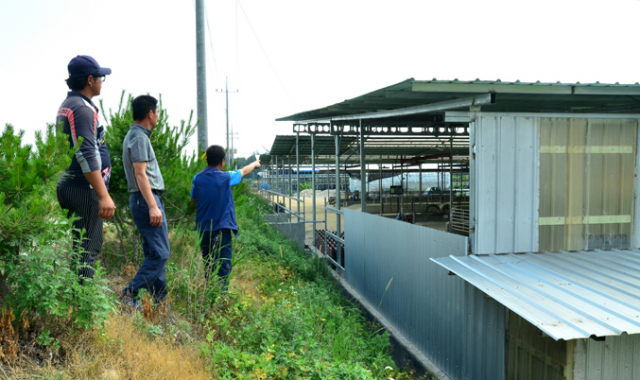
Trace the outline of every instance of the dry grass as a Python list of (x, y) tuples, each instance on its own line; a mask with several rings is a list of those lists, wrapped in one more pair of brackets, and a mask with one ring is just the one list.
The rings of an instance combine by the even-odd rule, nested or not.
[(90, 346), (78, 347), (70, 353), (69, 361), (65, 368), (49, 368), (41, 371), (41, 375), (32, 378), (71, 379), (104, 379), (119, 380), (130, 379), (140, 380), (173, 379), (210, 379), (211, 375), (202, 359), (198, 354), (198, 348), (189, 344), (181, 345), (171, 339), (161, 338), (153, 339), (134, 326), (133, 317), (129, 315), (116, 315), (108, 319), (107, 334), (107, 339), (96, 338)]
[[(14, 314), (10, 305), (7, 307), (3, 307), (1, 312), (0, 325), (0, 348), (0, 357), (2, 361), (13, 365), (18, 353), (18, 341), (19, 339), (18, 332), (14, 330), (13, 326)], [(28, 328), (28, 322), (25, 322), (25, 328)], [(26, 318), (23, 320), (27, 321)], [(1, 347), (4, 346), (4, 349)]]

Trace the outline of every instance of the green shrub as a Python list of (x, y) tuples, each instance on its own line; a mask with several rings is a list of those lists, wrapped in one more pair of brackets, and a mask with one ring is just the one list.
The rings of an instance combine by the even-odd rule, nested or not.
[(7, 309), (12, 308), (16, 318), (27, 317), (31, 322), (31, 330), (42, 331), (41, 342), (48, 345), (68, 328), (86, 330), (102, 324), (115, 304), (102, 276), (103, 272), (98, 264), (95, 279), (86, 279), (84, 287), (72, 265), (75, 257), (71, 232), (72, 224), (58, 204), (56, 197), (56, 180), (62, 170), (68, 166), (73, 152), (69, 147), (66, 136), (49, 124), (44, 135), (37, 131), (35, 147), (21, 144), (24, 132), (15, 133), (13, 126), (7, 125), (0, 139), (0, 277), (2, 289), (2, 301)]
[(304, 190), (311, 189), (312, 187), (312, 183), (310, 182), (303, 182), (305, 183), (300, 183), (300, 185), (299, 187), (301, 191)]
[(107, 285), (102, 267), (97, 263), (94, 278), (80, 281), (76, 271), (78, 256), (72, 252), (72, 241), (69, 232), (72, 228), (71, 221), (65, 218), (57, 220), (58, 223), (51, 223), (49, 231), (35, 236), (30, 247), (24, 247), (18, 259), (9, 263), (5, 268), (8, 283), (12, 291), (6, 300), (20, 315), (24, 310), (33, 322), (40, 322), (38, 327), (44, 330), (59, 330), (63, 325), (82, 330), (88, 330), (96, 326), (101, 327), (111, 311), (115, 310), (115, 298)]
[(21, 145), (24, 131), (15, 132), (14, 128), (7, 124), (0, 138), (0, 300), (9, 293), (3, 268), (17, 258), (22, 246), (30, 244), (34, 237), (48, 228), (50, 220), (61, 216), (62, 212), (57, 203), (55, 192), (49, 184), (57, 179), (60, 172), (69, 165), (73, 152), (69, 148), (66, 135), (57, 133), (53, 125), (48, 125), (44, 135), (40, 131), (36, 132), (35, 148), (31, 144)]

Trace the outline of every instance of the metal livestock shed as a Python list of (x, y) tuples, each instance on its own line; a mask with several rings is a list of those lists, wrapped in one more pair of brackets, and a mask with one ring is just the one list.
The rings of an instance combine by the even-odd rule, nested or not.
[[(393, 148), (393, 138), (412, 139), (447, 138), (467, 143), (471, 182), (469, 250), (460, 251), (439, 243), (436, 236), (410, 246), (423, 247), (423, 252), (393, 252), (396, 260), (410, 260), (416, 255), (430, 255), (432, 265), (441, 266), (456, 276), (418, 290), (410, 284), (419, 276), (395, 273), (394, 281), (411, 295), (396, 294), (400, 301), (386, 315), (392, 325), (412, 324), (405, 314), (411, 314), (416, 302), (458, 304), (445, 316), (433, 315), (424, 337), (454, 328), (462, 329), (464, 338), (438, 341), (440, 348), (413, 342), (429, 356), (428, 363), (444, 379), (640, 379), (640, 264), (637, 250), (640, 246), (640, 168), (638, 129), (640, 118), (640, 84), (562, 83), (438, 80), (419, 81), (412, 78), (343, 102), (277, 119), (294, 122), (293, 131), (311, 136), (357, 137), (361, 163), (376, 156), (373, 149), (367, 151), (367, 142), (378, 137)], [(345, 249), (359, 254), (344, 271), (365, 271), (344, 278), (366, 282), (349, 284), (369, 295), (369, 287), (387, 287), (385, 256), (367, 255), (367, 239), (380, 239), (388, 230), (376, 230), (378, 222), (367, 222), (368, 230), (346, 221), (352, 228), (345, 240)], [(382, 274), (379, 285), (371, 284), (367, 273)], [(420, 154), (416, 150), (393, 150), (393, 154)], [(400, 330), (416, 332), (424, 327), (418, 324)], [(367, 302), (377, 305), (376, 291)], [(461, 292), (459, 280), (463, 278), (466, 290)], [(460, 321), (461, 326), (450, 326), (451, 321)], [(436, 302), (446, 293), (449, 299)]]

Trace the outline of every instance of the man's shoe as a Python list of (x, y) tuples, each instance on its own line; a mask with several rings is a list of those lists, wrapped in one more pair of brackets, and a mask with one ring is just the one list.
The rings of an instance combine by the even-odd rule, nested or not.
[(128, 307), (135, 308), (139, 311), (143, 310), (142, 309), (142, 302), (138, 298), (130, 297), (125, 297), (123, 300), (123, 304)]

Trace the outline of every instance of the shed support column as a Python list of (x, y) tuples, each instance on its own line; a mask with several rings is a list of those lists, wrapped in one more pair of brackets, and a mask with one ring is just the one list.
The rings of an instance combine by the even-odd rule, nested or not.
[[(340, 203), (341, 201), (340, 192), (340, 138), (337, 134), (335, 137), (334, 135), (335, 151), (335, 162), (336, 188), (335, 192), (336, 196), (336, 209), (341, 210)], [(337, 261), (340, 265), (344, 265), (342, 259), (342, 250), (340, 244), (336, 241), (336, 250), (337, 248), (336, 257)], [(336, 235), (340, 237), (341, 235), (341, 215), (336, 213)]]
[(422, 200), (423, 189), (422, 178), (422, 163), (419, 163), (419, 196), (418, 200), (419, 204), (419, 208), (420, 208)]
[(419, 166), (419, 192), (420, 196), (421, 196), (423, 192), (422, 175), (422, 163), (420, 163)]
[(365, 212), (365, 208), (366, 202), (365, 203), (366, 181), (365, 154), (364, 149), (363, 130), (362, 126), (362, 122), (363, 121), (359, 120), (360, 147), (360, 167), (361, 187), (360, 191), (361, 205), (361, 212)]
[(271, 161), (270, 161), (267, 167), (267, 171), (268, 175), (267, 179), (269, 187), (269, 199), (271, 202), (272, 198), (272, 193), (273, 189), (272, 180), (272, 166)]
[[(300, 180), (299, 174), (300, 170), (299, 161), (299, 146), (298, 148), (299, 140), (299, 132), (296, 132), (296, 171), (297, 169), (296, 176), (296, 180), (297, 200), (298, 198), (297, 205), (297, 211), (298, 215), (300, 215)], [(298, 222), (300, 219), (298, 216)]]
[(453, 231), (452, 230), (452, 226), (451, 224), (452, 220), (452, 216), (453, 194), (453, 180), (452, 176), (453, 156), (453, 138), (451, 138), (450, 141), (450, 176), (449, 185), (450, 189), (449, 210), (449, 232)]
[(383, 214), (383, 204), (382, 193), (383, 195), (382, 188), (382, 155), (380, 155), (379, 170), (379, 192), (380, 212), (380, 216), (384, 215)]
[(367, 176), (366, 189), (366, 193), (367, 195), (370, 191), (370, 184), (368, 180), (369, 166), (369, 164), (365, 164), (365, 172)]
[(316, 186), (315, 163), (315, 134), (313, 132), (310, 136), (311, 140), (311, 147), (312, 169), (312, 207), (313, 223), (312, 222), (313, 229), (312, 240), (312, 245), (315, 246), (316, 242), (316, 220), (317, 222), (316, 213)]
[(404, 183), (404, 174), (403, 165), (402, 160), (403, 162), (404, 157), (402, 154), (400, 157), (400, 185), (401, 189), (400, 196), (400, 208), (399, 212), (401, 215), (401, 219), (403, 215), (404, 217), (404, 190), (405, 192)]
[[(291, 163), (291, 157), (292, 156), (288, 155), (288, 178), (289, 182), (288, 186), (288, 190), (287, 194), (289, 198), (287, 198), (289, 202), (288, 203), (288, 208), (291, 212), (292, 209), (291, 200), (292, 195), (293, 197), (292, 188), (292, 177), (291, 168), (292, 170)], [(291, 222), (291, 215), (289, 212), (289, 222)]]

